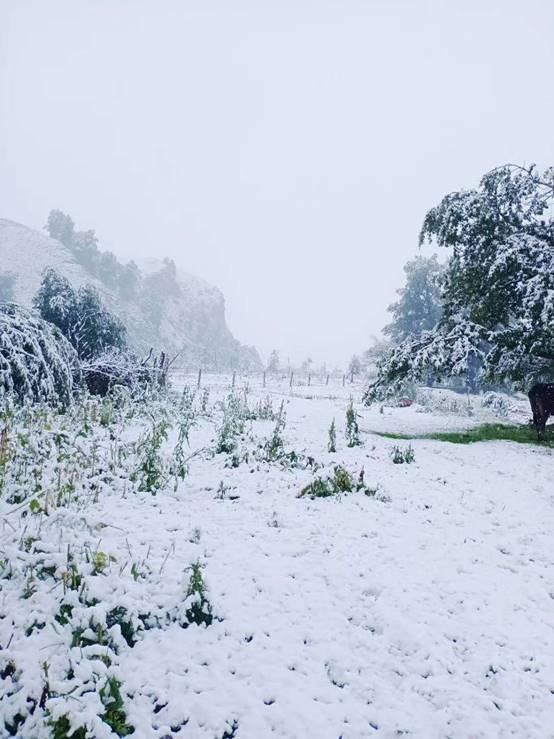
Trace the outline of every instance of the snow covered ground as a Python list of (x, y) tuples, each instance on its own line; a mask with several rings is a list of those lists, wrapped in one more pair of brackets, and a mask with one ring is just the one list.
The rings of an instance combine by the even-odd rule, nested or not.
[[(134, 737), (209, 739), (340, 739), (364, 737), (554, 737), (554, 548), (553, 451), (504, 441), (461, 445), (421, 439), (410, 441), (416, 459), (410, 464), (393, 464), (391, 450), (409, 443), (381, 437), (375, 431), (413, 433), (466, 428), (500, 418), (475, 399), (434, 390), (423, 407), (368, 409), (359, 404), (362, 387), (336, 384), (289, 388), (284, 381), (237, 378), (236, 391), (253, 408), (269, 394), (275, 412), (285, 402), (284, 452), (295, 451), (301, 460), (293, 467), (288, 456), (264, 462), (259, 449), (273, 435), (275, 420), (247, 420), (235, 453), (215, 453), (222, 413), (219, 402), (229, 394), (230, 377), (204, 377), (209, 395), (196, 394), (187, 456), (197, 451), (183, 480), (168, 479), (157, 493), (142, 491), (129, 473), (142, 447), (134, 442), (149, 430), (146, 405), (140, 412), (88, 418), (89, 431), (71, 438), (70, 449), (53, 461), (49, 485), (63, 487), (59, 470), (74, 462), (73, 492), (45, 503), (45, 488), (7, 502), (18, 481), (8, 479), (0, 503), (0, 706), (5, 736), (64, 738), (63, 727), (87, 727), (89, 738), (116, 736), (105, 719), (107, 678), (118, 680), (125, 717), (118, 723), (120, 736), (134, 726)], [(338, 464), (357, 477), (363, 467), (366, 490), (313, 499), (297, 495), (315, 477), (329, 475)], [(194, 599), (186, 598), (193, 563), (200, 563), (214, 620), (208, 625), (188, 624), (184, 612)], [(347, 449), (344, 438), (345, 411), (352, 392), (360, 419), (362, 445)], [(525, 399), (513, 401), (507, 417), (525, 422), (529, 415)], [(121, 628), (125, 618), (106, 621), (115, 608), (124, 609), (135, 636), (125, 639)], [(179, 432), (174, 420), (159, 454), (170, 457)], [(337, 425), (337, 453), (327, 452), (328, 429), (334, 417)], [(177, 377), (177, 390), (196, 379)]]

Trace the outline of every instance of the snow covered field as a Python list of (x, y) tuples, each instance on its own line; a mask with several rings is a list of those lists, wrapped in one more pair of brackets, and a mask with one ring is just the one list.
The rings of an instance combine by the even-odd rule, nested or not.
[[(215, 453), (231, 378), (205, 376), (202, 389), (182, 412), (194, 417), (185, 451), (189, 473), (181, 480), (174, 463), (179, 442), (179, 411), (159, 401), (136, 409), (89, 408), (83, 416), (36, 419), (24, 429), (15, 422), (0, 440), (0, 467), (3, 490), (0, 502), (0, 706), (2, 736), (35, 737), (105, 737), (124, 735), (202, 739), (356, 739), (360, 737), (554, 737), (554, 525), (553, 452), (542, 447), (504, 442), (458, 445), (430, 440), (394, 441), (373, 432), (421, 433), (464, 428), (500, 419), (477, 399), (431, 391), (425, 407), (367, 409), (359, 404), (363, 387), (334, 384), (288, 388), (288, 382), (237, 379), (236, 392), (253, 409), (269, 395), (275, 414), (283, 400), (286, 417), (280, 452), (268, 461), (264, 443), (274, 435), (276, 420), (246, 420), (233, 451)], [(316, 477), (331, 475), (338, 464), (357, 478), (364, 469), (365, 489), (314, 500), (298, 493)], [(344, 437), (345, 412), (351, 392), (359, 415), (362, 445), (347, 449)], [(8, 453), (19, 429), (26, 432), (28, 461), (43, 453), (40, 470)], [(411, 445), (416, 459), (410, 464), (393, 464), (391, 451)], [(530, 415), (524, 398), (507, 410), (508, 418), (525, 422)], [(151, 443), (160, 416), (167, 417), (167, 439)], [(328, 453), (328, 428), (336, 418), (337, 453)], [(210, 624), (190, 623), (190, 608), (196, 603)], [(157, 491), (140, 490), (158, 469), (163, 479)], [(199, 571), (208, 590), (201, 598), (190, 584)], [(175, 390), (195, 385), (195, 378), (178, 377)]]

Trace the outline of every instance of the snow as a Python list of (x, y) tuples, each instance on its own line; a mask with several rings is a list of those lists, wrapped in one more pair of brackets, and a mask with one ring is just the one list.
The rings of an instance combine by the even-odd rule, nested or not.
[(2, 262), (2, 270), (14, 272), (17, 276), (14, 288), (17, 302), (29, 308), (42, 280), (42, 273), (51, 266), (66, 276), (75, 287), (81, 287), (89, 282), (102, 292), (102, 284), (93, 278), (78, 264), (64, 245), (48, 236), (45, 232), (40, 232), (18, 223), (0, 217), (0, 255)]
[[(254, 461), (226, 468), (226, 455), (199, 454), (189, 461), (189, 475), (176, 487), (168, 483), (157, 495), (136, 492), (125, 478), (108, 477), (98, 493), (42, 515), (21, 516), (20, 505), (1, 499), (0, 559), (26, 562), (34, 556), (21, 550), (21, 538), (34, 535), (57, 568), (64, 566), (67, 551), (102, 551), (112, 558), (104, 572), (95, 576), (78, 560), (90, 593), (100, 602), (91, 608), (100, 621), (115, 602), (137, 612), (182, 612), (191, 563), (201, 562), (215, 619), (211, 625), (183, 627), (176, 621), (138, 633), (135, 646), (128, 646), (114, 626), (117, 652), (109, 669), (86, 657), (101, 647), (69, 648), (66, 631), (53, 621), (61, 593), (51, 580), (36, 580), (37, 591), (24, 601), (19, 595), (23, 575), (0, 580), (0, 646), (23, 672), (21, 694), (42, 691), (40, 665), (47, 660), (50, 678), (68, 686), (62, 669), (71, 654), (77, 681), (91, 681), (92, 671), (113, 670), (121, 682), (127, 718), (137, 737), (188, 737), (202, 739), (234, 735), (240, 739), (282, 738), (353, 739), (360, 737), (549, 737), (554, 713), (554, 624), (552, 451), (544, 448), (505, 442), (458, 445), (418, 438), (410, 442), (416, 455), (414, 464), (392, 464), (390, 452), (398, 442), (373, 432), (417, 433), (469, 427), (499, 417), (470, 397), (473, 415), (445, 413), (429, 407), (385, 408), (361, 406), (361, 386), (288, 387), (286, 380), (237, 378), (237, 392), (248, 382), (250, 407), (269, 393), (276, 408), (283, 399), (286, 413), (285, 447), (314, 457), (328, 471), (338, 462), (354, 473), (364, 467), (366, 483), (380, 490), (374, 498), (358, 493), (313, 500), (296, 497), (315, 472)], [(213, 446), (220, 417), (217, 403), (229, 393), (230, 377), (203, 376), (210, 389), (210, 417), (199, 417), (190, 432), (190, 453)], [(94, 727), (94, 736), (113, 736), (103, 721), (97, 692), (49, 699), (52, 715), (70, 714)], [(149, 423), (141, 416), (96, 431), (100, 450), (116, 437), (122, 445), (144, 433)], [(344, 440), (344, 415), (351, 392), (360, 417), (363, 446), (347, 449)], [(252, 421), (241, 444), (249, 448), (272, 434), (272, 421)], [(327, 431), (334, 416), (337, 424), (338, 453), (327, 454)], [(36, 710), (34, 727), (18, 737), (50, 736)], [(510, 417), (523, 418), (525, 400), (514, 399)], [(26, 638), (23, 631), (36, 618), (47, 625)], [(130, 576), (132, 562), (147, 574), (136, 579)], [(175, 378), (177, 387), (197, 381), (193, 376)], [(175, 442), (175, 428), (164, 445), (168, 450)], [(228, 488), (223, 498), (217, 494), (220, 480)], [(90, 440), (78, 441), (85, 452)]]

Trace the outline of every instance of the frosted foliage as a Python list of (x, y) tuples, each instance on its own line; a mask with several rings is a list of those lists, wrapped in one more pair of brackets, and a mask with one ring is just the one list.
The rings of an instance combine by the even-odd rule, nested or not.
[(56, 328), (25, 309), (13, 304), (0, 305), (0, 398), (12, 397), (21, 402), (28, 400), (39, 401), (69, 401), (73, 387), (73, 374), (77, 367), (76, 353), (69, 343)]
[(428, 213), (423, 224), (420, 241), (433, 240), (438, 246), (451, 248), (443, 289), (444, 314), (437, 327), (418, 338), (410, 337), (389, 353), (381, 363), (378, 379), (365, 395), (368, 401), (398, 389), (405, 381), (421, 379), (430, 370), (440, 377), (473, 373), (486, 381), (512, 381), (524, 387), (539, 379), (551, 380), (554, 376), (554, 220), (551, 215), (554, 202), (554, 178), (552, 169), (540, 174), (534, 167), (526, 169), (508, 164), (485, 175), (478, 191), (452, 193)]

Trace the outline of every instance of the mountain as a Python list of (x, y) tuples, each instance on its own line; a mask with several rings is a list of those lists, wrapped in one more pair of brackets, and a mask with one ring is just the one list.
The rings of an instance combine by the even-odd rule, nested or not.
[[(182, 272), (169, 260), (148, 262), (142, 271), (132, 263), (124, 266), (109, 252), (101, 252), (94, 246), (94, 260), (90, 259), (91, 249), (80, 251), (27, 226), (0, 218), (0, 278), (8, 272), (14, 275), (12, 300), (29, 307), (40, 284), (43, 271), (50, 266), (66, 277), (76, 287), (91, 283), (97, 290), (108, 308), (122, 319), (127, 328), (129, 343), (134, 350), (144, 354), (151, 347), (158, 351), (164, 350), (171, 356), (178, 355), (175, 364), (182, 367), (195, 368), (201, 366), (208, 369), (260, 369), (261, 361), (255, 348), (242, 345), (234, 338), (226, 323), (224, 297), (220, 290), (192, 275)], [(106, 266), (102, 271), (99, 264)]]

